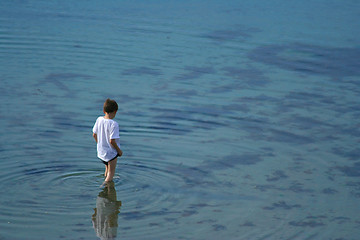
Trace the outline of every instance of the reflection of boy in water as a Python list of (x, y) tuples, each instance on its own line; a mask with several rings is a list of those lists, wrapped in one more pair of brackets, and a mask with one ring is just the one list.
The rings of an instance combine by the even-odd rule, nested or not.
[(116, 191), (115, 189), (114, 182), (107, 182), (104, 189), (100, 192), (97, 198), (95, 212), (92, 217), (93, 226), (98, 237), (103, 240), (107, 239), (105, 240), (115, 239), (117, 235), (118, 219), (119, 209), (121, 205), (121, 201), (117, 201)]

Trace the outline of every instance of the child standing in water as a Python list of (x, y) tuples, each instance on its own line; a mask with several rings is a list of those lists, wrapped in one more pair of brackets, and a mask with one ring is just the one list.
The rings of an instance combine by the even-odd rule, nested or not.
[(102, 161), (105, 165), (105, 182), (109, 182), (113, 179), (115, 172), (117, 162), (117, 158), (122, 156), (123, 153), (120, 148), (119, 135), (119, 127), (117, 122), (112, 119), (115, 118), (118, 109), (118, 105), (115, 100), (107, 99), (104, 104), (103, 108), (104, 116), (98, 117), (95, 124), (93, 128), (93, 136), (97, 144), (97, 155)]

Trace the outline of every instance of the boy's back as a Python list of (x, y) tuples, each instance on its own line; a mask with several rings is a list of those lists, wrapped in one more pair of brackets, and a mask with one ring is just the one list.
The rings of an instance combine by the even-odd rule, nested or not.
[(98, 138), (98, 142), (97, 147), (98, 157), (103, 160), (106, 161), (113, 159), (117, 154), (117, 152), (115, 148), (114, 149), (110, 143), (110, 139), (115, 139), (117, 144), (120, 149), (119, 132), (119, 126), (117, 122), (111, 119), (107, 119), (102, 116), (98, 117), (95, 124), (93, 128), (93, 132), (97, 134)]

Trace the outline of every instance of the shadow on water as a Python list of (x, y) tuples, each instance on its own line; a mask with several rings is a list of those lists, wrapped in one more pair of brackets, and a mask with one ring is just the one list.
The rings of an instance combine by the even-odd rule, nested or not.
[(101, 239), (104, 240), (116, 239), (117, 235), (118, 221), (118, 214), (120, 213), (121, 201), (117, 201), (117, 195), (114, 182), (109, 182), (111, 183), (107, 183), (100, 193), (98, 195), (96, 202), (96, 208), (93, 210), (95, 211), (92, 217), (93, 226), (97, 236)]

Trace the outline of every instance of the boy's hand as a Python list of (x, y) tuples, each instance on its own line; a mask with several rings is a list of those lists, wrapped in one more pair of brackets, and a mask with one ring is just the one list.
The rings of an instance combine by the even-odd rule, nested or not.
[(123, 153), (123, 152), (120, 148), (118, 152), (119, 157), (121, 157)]
[(120, 157), (121, 155), (122, 157), (123, 152), (122, 151), (118, 146), (115, 139), (111, 139), (110, 142), (111, 144), (116, 150)]

